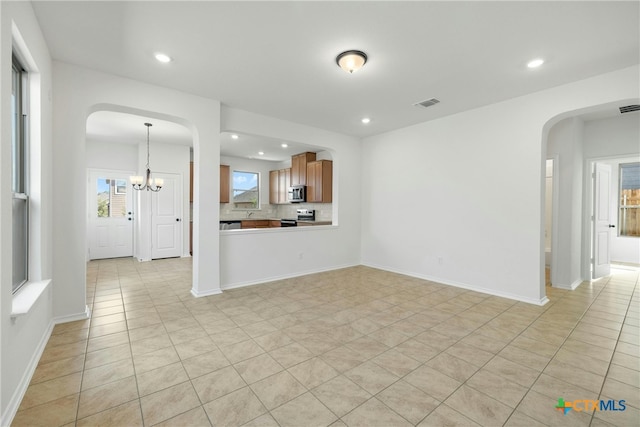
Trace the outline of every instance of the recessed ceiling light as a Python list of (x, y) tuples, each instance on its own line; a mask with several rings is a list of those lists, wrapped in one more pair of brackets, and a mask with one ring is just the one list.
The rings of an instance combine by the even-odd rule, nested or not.
[(282, 143), (281, 146), (283, 148), (287, 148), (288, 146), (288, 144), (284, 143)]
[(167, 55), (163, 53), (156, 53), (155, 56), (156, 60), (163, 63), (168, 63), (172, 61), (172, 58)]
[(260, 155), (264, 155), (264, 153), (265, 152), (261, 151), (257, 153)]
[(240, 137), (236, 134), (232, 134), (231, 137), (232, 139), (236, 140)]
[(537, 59), (531, 60), (527, 65), (528, 68), (535, 68), (540, 67), (543, 63), (544, 65), (544, 60), (539, 58)]
[(367, 117), (363, 118), (362, 117), (361, 122), (364, 124), (366, 124), (370, 123), (371, 119)]

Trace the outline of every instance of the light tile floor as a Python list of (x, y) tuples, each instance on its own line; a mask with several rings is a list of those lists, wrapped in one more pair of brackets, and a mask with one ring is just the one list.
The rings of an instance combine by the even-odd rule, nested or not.
[[(12, 425), (133, 426), (137, 425), (222, 426), (457, 426), (535, 426), (548, 425), (637, 426), (640, 418), (638, 271), (623, 271), (592, 283), (584, 283), (573, 292), (547, 288), (549, 304), (539, 307), (365, 267), (355, 267), (227, 291), (220, 295), (197, 299), (190, 296), (191, 266), (189, 258), (138, 263), (130, 258), (89, 262), (87, 274), (87, 301), (92, 310), (91, 320), (56, 325)], [(626, 411), (571, 411), (565, 415), (554, 408), (560, 398), (626, 400)]]

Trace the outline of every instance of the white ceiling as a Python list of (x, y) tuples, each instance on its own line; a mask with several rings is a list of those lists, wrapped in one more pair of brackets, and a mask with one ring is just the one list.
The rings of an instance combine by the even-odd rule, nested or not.
[[(640, 3), (636, 1), (446, 2), (421, 1), (407, 2), (326, 2), (162, 1), (158, 2), (34, 1), (34, 9), (54, 59), (220, 100), (224, 105), (355, 136), (367, 136), (415, 124), (639, 63)], [(366, 51), (370, 61), (359, 71), (350, 76), (335, 65), (335, 55), (350, 48)], [(87, 129), (98, 139), (100, 133), (118, 134), (104, 123), (94, 129), (90, 120)], [(425, 110), (412, 104), (434, 96), (442, 102)], [(175, 59), (169, 64), (159, 64), (152, 55), (160, 50)], [(540, 56), (547, 61), (540, 69), (527, 69), (526, 62)], [(359, 122), (364, 115), (372, 118), (367, 126)], [(162, 129), (153, 127), (152, 140)], [(144, 132), (142, 122), (134, 124)]]

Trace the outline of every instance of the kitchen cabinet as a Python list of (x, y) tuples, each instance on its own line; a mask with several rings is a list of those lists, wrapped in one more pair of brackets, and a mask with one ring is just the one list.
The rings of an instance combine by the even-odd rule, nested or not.
[(272, 228), (277, 227), (281, 227), (281, 222), (278, 220), (270, 220), (269, 223), (269, 227)]
[(307, 163), (307, 202), (312, 203), (332, 203), (332, 161), (328, 160), (319, 160)]
[(220, 165), (220, 203), (230, 203), (230, 165)]
[(256, 220), (241, 220), (241, 227), (242, 229), (253, 228), (269, 228), (270, 226), (270, 220), (266, 219), (258, 219)]
[(287, 198), (288, 188), (291, 184), (291, 168), (287, 168), (285, 169), (269, 171), (269, 204), (284, 204), (288, 202)]
[(307, 175), (307, 164), (316, 160), (316, 153), (309, 152), (305, 152), (292, 156), (291, 179), (291, 186), (300, 185), (308, 185), (306, 177)]

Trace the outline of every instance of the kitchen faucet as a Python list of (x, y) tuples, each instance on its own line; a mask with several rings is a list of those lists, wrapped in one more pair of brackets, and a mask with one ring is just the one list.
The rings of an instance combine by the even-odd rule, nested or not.
[(254, 212), (248, 211), (247, 212), (247, 218), (250, 218), (253, 213)]

